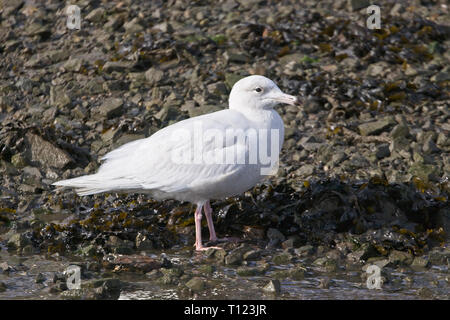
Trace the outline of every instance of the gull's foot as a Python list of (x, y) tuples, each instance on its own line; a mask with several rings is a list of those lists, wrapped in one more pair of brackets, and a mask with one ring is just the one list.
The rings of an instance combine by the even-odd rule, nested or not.
[(196, 246), (196, 251), (200, 252), (202, 251), (206, 251), (210, 249), (223, 249), (223, 248), (215, 246), (198, 246), (197, 248)]

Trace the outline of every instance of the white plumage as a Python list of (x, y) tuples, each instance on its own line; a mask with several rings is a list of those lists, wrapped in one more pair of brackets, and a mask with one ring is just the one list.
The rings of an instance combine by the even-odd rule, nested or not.
[[(110, 152), (101, 158), (104, 162), (96, 174), (55, 182), (54, 186), (73, 187), (80, 196), (114, 191), (123, 192), (138, 192), (147, 193), (158, 200), (170, 198), (197, 204), (196, 217), (196, 250), (203, 250), (200, 230), (201, 210), (204, 205), (210, 231), (210, 240), (217, 240), (212, 223), (209, 200), (237, 195), (249, 189), (262, 180), (261, 168), (268, 165), (260, 161), (249, 163), (252, 154), (257, 149), (259, 156), (261, 142), (266, 142), (269, 147), (276, 141), (271, 140), (270, 130), (278, 131), (277, 148), (269, 156), (277, 158), (283, 142), (284, 128), (281, 117), (271, 108), (280, 102), (292, 104), (297, 102), (297, 98), (285, 94), (270, 80), (261, 76), (251, 76), (240, 80), (233, 87), (229, 98), (230, 108), (220, 111), (184, 120), (164, 128), (147, 138), (130, 142)], [(227, 137), (229, 132), (256, 132), (256, 141), (247, 136), (243, 139)], [(235, 156), (233, 161), (224, 157), (227, 153)], [(217, 160), (214, 155), (223, 155)], [(245, 159), (244, 163), (236, 159)]]

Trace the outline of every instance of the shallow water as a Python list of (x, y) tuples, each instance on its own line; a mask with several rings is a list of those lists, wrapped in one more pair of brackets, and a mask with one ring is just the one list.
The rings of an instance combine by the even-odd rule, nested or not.
[[(243, 277), (236, 275), (236, 268), (215, 264), (215, 271), (210, 275), (201, 274), (197, 267), (209, 262), (188, 254), (169, 253), (165, 252), (166, 256), (174, 265), (182, 264), (185, 272), (198, 276), (202, 276), (207, 282), (206, 290), (197, 295), (187, 295), (176, 285), (162, 285), (143, 274), (133, 273), (121, 273), (116, 276), (126, 283), (119, 298), (123, 300), (136, 299), (228, 299), (232, 300), (247, 299), (361, 299), (449, 299), (450, 295), (448, 266), (432, 267), (422, 271), (415, 271), (409, 268), (399, 269), (384, 268), (383, 273), (388, 277), (388, 282), (382, 285), (381, 289), (368, 289), (361, 270), (340, 270), (330, 273), (324, 272), (307, 265), (304, 279), (299, 281), (287, 280), (281, 280), (281, 292), (277, 295), (265, 293), (262, 288), (271, 278), (272, 271), (267, 272), (264, 276)], [(51, 294), (48, 289), (51, 284), (55, 272), (63, 272), (72, 262), (66, 257), (47, 258), (41, 255), (36, 255), (20, 257), (10, 254), (3, 248), (0, 253), (0, 263), (7, 262), (15, 271), (0, 273), (0, 281), (6, 285), (6, 291), (0, 293), (0, 299), (59, 299), (59, 295)], [(40, 284), (35, 282), (37, 273), (42, 273), (46, 280)], [(292, 265), (273, 267), (269, 270), (280, 269), (289, 269)], [(329, 284), (321, 287), (321, 283)]]

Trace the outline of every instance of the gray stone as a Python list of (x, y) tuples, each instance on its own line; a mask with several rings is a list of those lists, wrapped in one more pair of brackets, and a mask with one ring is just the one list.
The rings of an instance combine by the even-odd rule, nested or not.
[(372, 135), (376, 135), (386, 130), (394, 124), (395, 124), (395, 120), (391, 117), (385, 117), (385, 118), (375, 121), (361, 124), (358, 127), (360, 134), (364, 136)]
[(102, 7), (100, 7), (93, 10), (87, 15), (86, 15), (85, 19), (92, 22), (98, 22), (102, 21), (105, 17), (105, 9)]
[(43, 167), (53, 167), (58, 169), (62, 169), (69, 165), (73, 163), (73, 160), (69, 154), (63, 150), (55, 146), (49, 142), (45, 140), (39, 136), (31, 133), (26, 134), (26, 141), (29, 147), (27, 155), (32, 162), (37, 162)]
[(270, 280), (263, 288), (263, 291), (267, 293), (270, 293), (277, 294), (281, 292), (281, 285), (279, 280), (275, 279), (274, 280)]
[(390, 156), (389, 144), (381, 144), (383, 145), (379, 145), (376, 150), (376, 155), (377, 159), (381, 159)]
[(104, 101), (102, 105), (93, 110), (92, 110), (95, 115), (109, 119), (119, 116), (123, 113), (123, 100), (120, 98), (108, 98), (108, 99)]
[(194, 277), (186, 283), (186, 286), (194, 292), (196, 293), (199, 292), (203, 291), (205, 288), (205, 283), (202, 279), (198, 277)]
[(103, 69), (102, 70), (107, 73), (116, 72), (124, 72), (130, 70), (133, 66), (134, 65), (132, 62), (122, 61), (108, 61), (103, 65)]
[(145, 78), (150, 86), (153, 86), (157, 84), (162, 80), (164, 76), (164, 72), (162, 70), (155, 68), (149, 68), (145, 73)]
[(410, 253), (396, 250), (393, 250), (389, 255), (389, 262), (394, 265), (396, 266), (399, 265), (409, 265), (413, 262), (413, 258), (414, 258)]

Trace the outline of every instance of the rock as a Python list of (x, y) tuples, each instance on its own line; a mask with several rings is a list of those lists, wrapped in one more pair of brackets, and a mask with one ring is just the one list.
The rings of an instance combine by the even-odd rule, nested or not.
[(79, 72), (84, 63), (84, 61), (83, 60), (78, 58), (71, 57), (62, 65), (63, 70), (71, 72)]
[(371, 4), (369, 0), (348, 0), (349, 4), (349, 5), (353, 11), (356, 11), (361, 9), (366, 8)]
[(226, 73), (225, 76), (225, 83), (229, 90), (231, 90), (231, 89), (235, 83), (244, 77), (245, 76), (237, 75), (239, 74)]
[(5, 292), (7, 289), (7, 287), (5, 283), (0, 281), (0, 292)]
[(186, 286), (190, 289), (195, 293), (197, 293), (203, 291), (205, 288), (205, 283), (202, 279), (198, 277), (194, 277), (186, 283)]
[(87, 15), (86, 15), (85, 19), (92, 22), (99, 22), (103, 20), (105, 16), (105, 9), (101, 7), (94, 9)]
[(270, 280), (263, 288), (262, 290), (267, 293), (278, 294), (281, 292), (281, 285), (279, 280), (275, 279), (274, 280)]
[(277, 265), (283, 265), (291, 263), (292, 257), (289, 253), (281, 253), (283, 254), (279, 254), (273, 257), (272, 262)]
[(164, 73), (162, 70), (155, 68), (149, 68), (145, 73), (145, 78), (147, 81), (148, 85), (153, 86), (157, 85), (164, 77)]
[(411, 174), (420, 178), (425, 181), (434, 181), (438, 180), (437, 174), (438, 170), (435, 165), (427, 164), (426, 164), (415, 162), (410, 167), (408, 171)]
[(277, 241), (281, 243), (281, 242), (285, 241), (286, 238), (285, 237), (279, 230), (273, 228), (269, 228), (267, 231), (267, 238), (271, 241)]
[(423, 257), (419, 257), (415, 256), (410, 266), (412, 269), (419, 270), (423, 270), (423, 269), (428, 267), (429, 265), (429, 261), (427, 258)]
[(138, 233), (136, 237), (135, 243), (137, 251), (144, 251), (153, 249), (153, 244), (151, 240), (145, 235), (141, 233)]
[(389, 262), (395, 266), (402, 265), (410, 265), (413, 261), (413, 256), (409, 253), (401, 251), (395, 250), (393, 250), (389, 255)]
[(42, 273), (38, 273), (35, 278), (35, 283), (39, 283), (37, 284), (45, 282), (46, 278), (45, 277)]
[(249, 250), (245, 247), (241, 247), (237, 248), (228, 253), (225, 257), (225, 264), (228, 265), (239, 265), (242, 263), (243, 259), (243, 254)]
[(386, 130), (390, 127), (395, 123), (394, 119), (391, 117), (387, 117), (376, 121), (360, 124), (358, 127), (360, 134), (364, 136), (373, 135), (377, 135), (382, 132)]
[(123, 240), (119, 238), (116, 236), (110, 236), (108, 240), (104, 245), (110, 248), (111, 248), (113, 253), (120, 254), (128, 255), (133, 253), (134, 242), (127, 240)]
[(8, 249), (13, 250), (20, 250), (26, 246), (27, 245), (31, 244), (31, 242), (29, 238), (24, 234), (18, 233), (14, 233), (9, 239), (7, 243), (7, 245)]
[(120, 73), (131, 70), (132, 66), (133, 68), (133, 64), (132, 62), (120, 61), (108, 61), (103, 65), (103, 69), (102, 70), (107, 73), (116, 72), (120, 72)]
[(69, 165), (73, 163), (73, 160), (68, 153), (62, 150), (35, 134), (27, 133), (26, 136), (26, 140), (29, 147), (27, 151), (29, 160), (33, 162), (37, 162), (43, 167), (51, 167), (59, 169), (62, 169)]
[(147, 256), (139, 255), (120, 255), (114, 254), (103, 257), (103, 264), (106, 268), (113, 269), (117, 271), (133, 271), (148, 272), (154, 269), (161, 268), (161, 263), (155, 259)]
[(390, 154), (389, 144), (382, 144), (378, 146), (377, 145), (376, 154), (377, 159), (381, 159), (390, 156), (391, 152)]
[(243, 259), (247, 261), (256, 260), (260, 258), (262, 250), (250, 250), (243, 254)]
[(307, 245), (294, 249), (295, 254), (302, 257), (303, 256), (307, 256), (313, 253), (314, 249), (314, 247), (310, 245)]
[(123, 113), (123, 100), (120, 98), (109, 98), (104, 101), (102, 105), (93, 110), (92, 109), (92, 113), (98, 117), (110, 119), (119, 116)]
[(11, 158), (11, 164), (17, 169), (21, 169), (28, 165), (25, 157), (21, 154), (20, 153), (13, 155)]
[(269, 269), (269, 265), (267, 264), (263, 264), (265, 265), (257, 266), (253, 267), (245, 266), (238, 267), (236, 271), (237, 275), (241, 276), (242, 277), (246, 277), (259, 276), (264, 275), (267, 270)]

